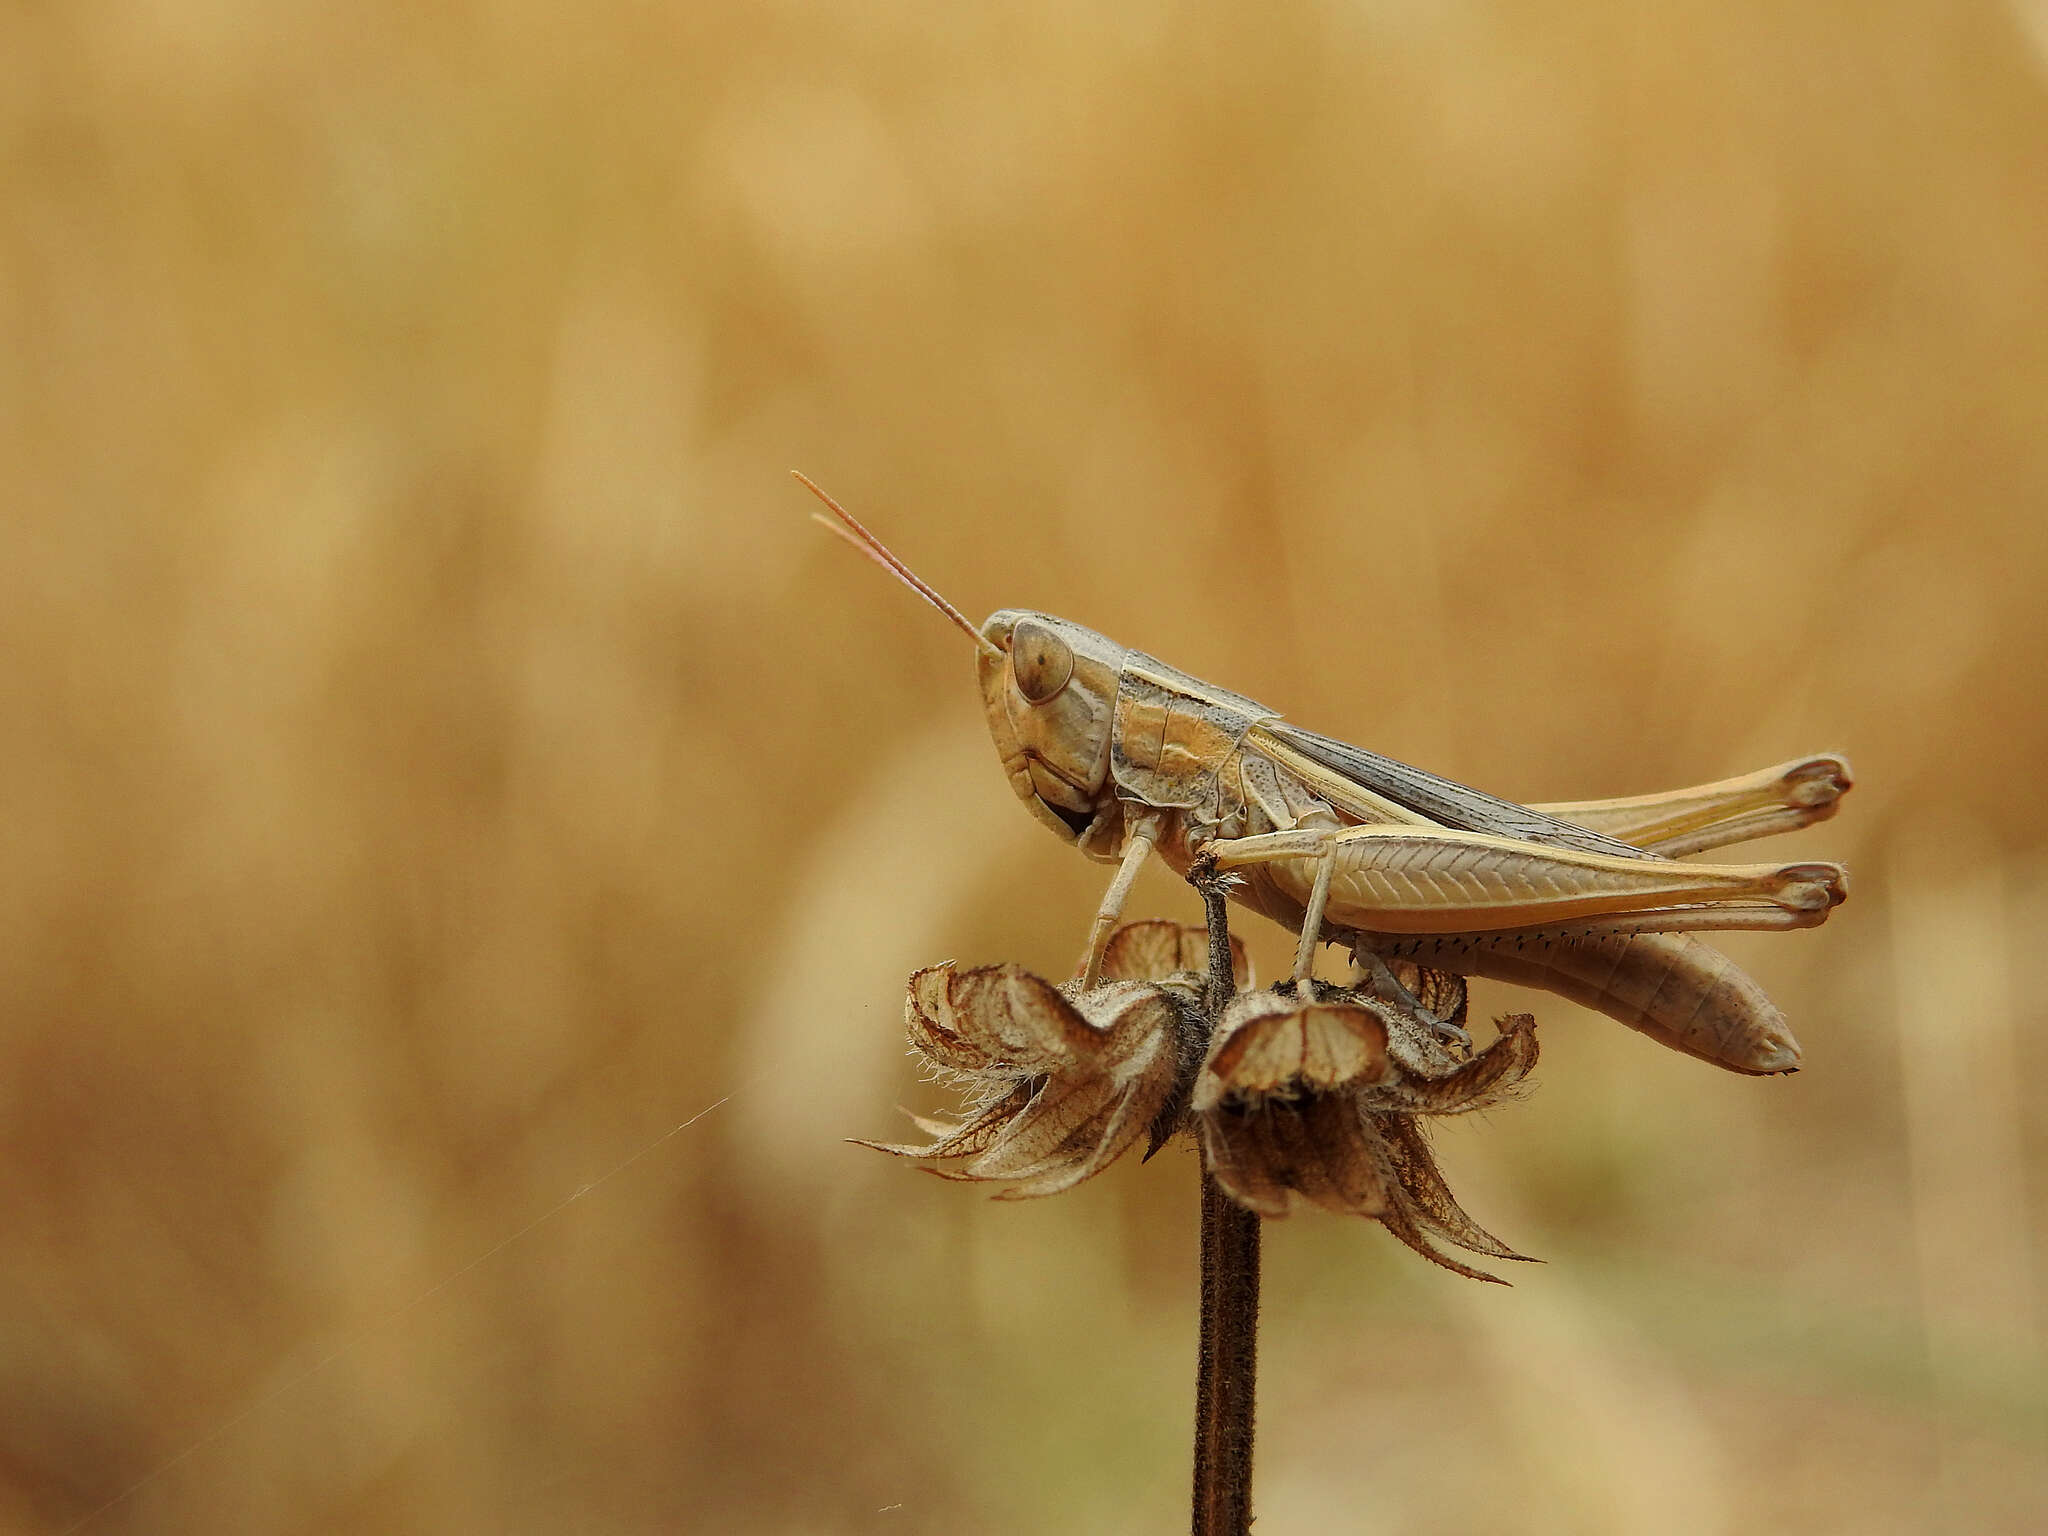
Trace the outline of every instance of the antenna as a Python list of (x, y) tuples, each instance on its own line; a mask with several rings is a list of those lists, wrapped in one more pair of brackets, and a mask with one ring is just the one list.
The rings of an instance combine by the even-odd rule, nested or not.
[(811, 514), (813, 519), (899, 579), (968, 634), (980, 649), (1000, 659), (1005, 653), (991, 641), (961, 612), (918, 576), (871, 532), (833, 498), (801, 472), (792, 469), (791, 474), (826, 505), (839, 521), (835, 522), (816, 512)]

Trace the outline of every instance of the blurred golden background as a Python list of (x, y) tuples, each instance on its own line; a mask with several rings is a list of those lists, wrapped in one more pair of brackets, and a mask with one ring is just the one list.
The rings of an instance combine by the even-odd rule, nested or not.
[[(1306, 1213), (1269, 1229), (1258, 1498), (1261, 1532), (2026, 1531), (2048, 1510), (2048, 1395), (2041, 1374), (2048, 709), (2048, 6), (1306, 2), (1215, 12), (1124, 6), (230, 4), (0, 10), (0, 339), (0, 1526), (12, 1531), (1115, 1532), (1182, 1529), (1193, 1368), (1195, 1166), (1181, 1148), (1047, 1202), (1003, 1206), (844, 1144), (935, 1100), (902, 1052), (902, 977), (937, 958), (1070, 966), (1107, 873), (1056, 845), (1011, 798), (984, 734), (966, 642), (806, 521), (805, 468), (973, 615), (1010, 604), (1061, 612), (1346, 738), (1522, 800), (1633, 794), (1839, 748), (1860, 779), (1839, 820), (1772, 847), (1851, 863), (1855, 896), (1824, 930), (1730, 942), (1792, 1015), (1808, 1070), (1769, 1082), (1722, 1074), (1554, 1000), (1488, 987), (1480, 1009), (1535, 1006), (1546, 1051), (1534, 1098), (1438, 1143), (1472, 1214), (1544, 1265), (1484, 1288), (1429, 1269), (1373, 1225)], [(1155, 870), (1130, 911), (1194, 917), (1189, 893)]]

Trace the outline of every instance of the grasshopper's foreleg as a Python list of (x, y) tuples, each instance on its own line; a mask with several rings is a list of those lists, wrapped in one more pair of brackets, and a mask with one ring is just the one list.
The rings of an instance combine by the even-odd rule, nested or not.
[(1163, 832), (1158, 818), (1149, 816), (1131, 820), (1127, 825), (1125, 844), (1118, 870), (1101, 903), (1091, 929), (1087, 948), (1078, 971), (1083, 987), (1093, 987), (1099, 982), (1102, 959), (1109, 940), (1116, 927), (1136, 875)]
[(1845, 873), (1833, 864), (1711, 865), (1595, 853), (1464, 831), (1384, 823), (1332, 829), (1304, 828), (1214, 843), (1213, 848), (1222, 869), (1260, 865), (1276, 887), (1306, 908), (1323, 864), (1331, 869), (1323, 915), (1341, 926), (1368, 931), (1441, 934), (1562, 925), (1579, 919), (1699, 910), (1703, 927), (1730, 927), (1727, 912), (1748, 912), (1760, 926), (1781, 926), (1777, 913), (1824, 914), (1845, 896)]
[(1831, 817), (1853, 782), (1847, 759), (1837, 754), (1819, 754), (1717, 782), (1656, 794), (1616, 799), (1546, 804), (1532, 808), (1670, 858), (1802, 828)]

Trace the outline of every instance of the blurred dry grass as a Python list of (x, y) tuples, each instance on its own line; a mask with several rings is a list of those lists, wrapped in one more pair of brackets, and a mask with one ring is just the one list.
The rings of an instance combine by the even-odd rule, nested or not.
[[(846, 497), (962, 605), (1061, 611), (1368, 745), (1525, 799), (1637, 792), (1839, 746), (1863, 781), (1844, 817), (1799, 844), (1854, 863), (1857, 899), (1822, 933), (1737, 944), (1800, 1026), (1810, 1070), (1787, 1082), (1736, 1081), (1550, 1002), (1540, 1095), (1444, 1146), (1479, 1219), (1552, 1263), (1501, 1295), (1428, 1271), (1367, 1225), (1300, 1217), (1270, 1239), (1261, 1530), (1657, 1532), (2035, 1530), (2048, 1499), (2048, 1393), (2042, 1388), (2044, 757), (2048, 547), (2048, 12), (2039, 4), (1293, 4), (1220, 17), (1159, 6), (911, 7), (870, 4), (16, 7), (0, 12), (0, 1231), (0, 1528), (110, 1531), (1130, 1531), (1178, 1526), (1191, 1368), (1193, 1167), (1171, 1155), (1036, 1207), (997, 1207), (844, 1146), (914, 1093), (895, 1023), (902, 974), (941, 955), (1065, 965), (1101, 883), (1013, 804), (984, 741), (963, 644), (806, 523), (792, 463)], [(1165, 876), (1138, 907), (1193, 911)]]

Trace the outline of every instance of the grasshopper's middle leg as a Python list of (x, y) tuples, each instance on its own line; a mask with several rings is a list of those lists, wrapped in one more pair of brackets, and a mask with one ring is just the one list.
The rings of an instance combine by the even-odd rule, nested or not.
[(1304, 996), (1303, 989), (1311, 978), (1314, 952), (1321, 935), (1322, 921), (1337, 859), (1337, 845), (1332, 841), (1315, 861), (1315, 873), (1305, 910), (1292, 977), (1297, 996)]
[[(1299, 997), (1311, 979), (1315, 947), (1322, 937), (1322, 923), (1341, 845), (1332, 835), (1315, 861), (1316, 873), (1308, 896), (1291, 981)], [(1385, 1000), (1406, 1009), (1446, 1038), (1469, 1048), (1471, 1041), (1469, 1034), (1457, 1024), (1439, 1018), (1410, 991), (1377, 956), (1361, 950), (1356, 957), (1366, 963), (1373, 990)]]
[(1318, 885), (1324, 888), (1323, 910), (1309, 913), (1309, 944), (1325, 916), (1344, 927), (1383, 932), (1444, 934), (1554, 925), (1579, 919), (1657, 913), (1682, 928), (1695, 908), (1709, 927), (1731, 926), (1733, 912), (1752, 912), (1759, 926), (1779, 926), (1785, 912), (1823, 915), (1845, 896), (1845, 872), (1833, 864), (1712, 865), (1594, 853), (1464, 831), (1385, 823), (1332, 829), (1305, 828), (1219, 842), (1211, 846), (1222, 869), (1261, 864), (1272, 883), (1307, 909)]

